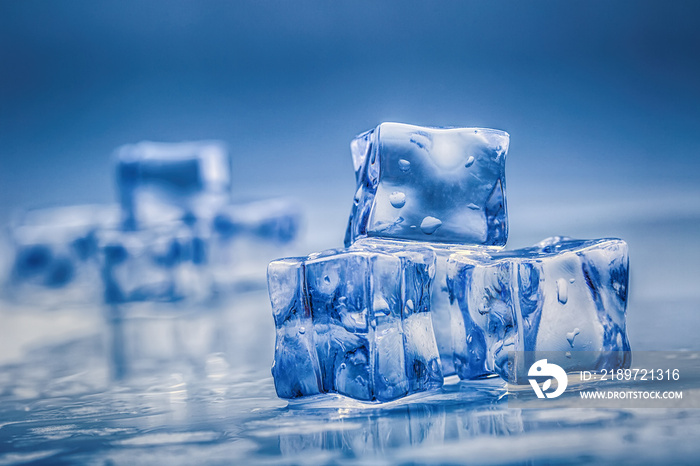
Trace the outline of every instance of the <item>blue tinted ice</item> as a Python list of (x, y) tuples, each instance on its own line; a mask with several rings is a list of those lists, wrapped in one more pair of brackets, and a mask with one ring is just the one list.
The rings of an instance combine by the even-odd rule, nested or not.
[(253, 288), (264, 288), (266, 266), (272, 260), (281, 256), (294, 254), (300, 235), (302, 220), (301, 210), (296, 202), (286, 199), (269, 199), (228, 205), (219, 210), (212, 223), (212, 232), (208, 247), (208, 263), (213, 275), (217, 291), (224, 292), (232, 290), (241, 290)]
[(218, 290), (230, 289), (240, 290), (255, 287), (264, 286), (266, 265), (272, 260), (284, 254), (292, 254), (300, 232), (302, 216), (299, 206), (294, 202), (284, 199), (272, 199), (229, 205), (220, 210), (213, 220), (212, 227), (212, 236), (209, 250), (210, 264)]
[(447, 286), (446, 273), (448, 257), (455, 252), (477, 248), (459, 245), (397, 240), (381, 240), (374, 238), (363, 238), (355, 242), (353, 246), (371, 250), (377, 249), (384, 252), (399, 253), (405, 251), (426, 249), (432, 251), (435, 256), (435, 272), (430, 289), (430, 310), (433, 327), (440, 356), (443, 375), (447, 376), (456, 374), (454, 365), (455, 341), (459, 339), (459, 330), (462, 320), (461, 313), (451, 304)]
[(97, 260), (97, 233), (100, 229), (114, 226), (118, 221), (118, 213), (114, 206), (82, 205), (76, 206), (30, 210), (24, 213), (13, 223), (10, 229), (11, 246), (14, 251), (7, 286), (7, 293), (14, 298), (34, 302), (44, 302), (52, 305), (70, 302), (84, 302), (93, 298), (99, 288)]
[(123, 212), (123, 224), (126, 229), (140, 228), (149, 223), (161, 221), (165, 219), (180, 219), (190, 222), (200, 218), (211, 218), (215, 212), (228, 201), (231, 184), (231, 165), (229, 156), (223, 143), (212, 141), (168, 143), (142, 142), (137, 144), (123, 146), (116, 151), (116, 174), (119, 197)]
[[(555, 237), (546, 240), (532, 248), (510, 251), (493, 252), (484, 249), (455, 253), (448, 259), (447, 280), (450, 295), (463, 316), (462, 335), (454, 341), (462, 342), (455, 349), (455, 364), (458, 375), (465, 380), (491, 373), (519, 378), (511, 371), (522, 372), (524, 361), (516, 361), (513, 367), (508, 364), (509, 352), (541, 352), (560, 352), (563, 357), (555, 362), (567, 370), (575, 370), (578, 364), (598, 369), (624, 366), (626, 362), (619, 359), (621, 351), (629, 351), (625, 320), (626, 314), (628, 279), (628, 248), (624, 241), (617, 239), (603, 239), (586, 241)], [(599, 359), (590, 361), (581, 360), (584, 354)]]
[(402, 252), (384, 252), (379, 249), (355, 248), (329, 251), (304, 258), (284, 259), (272, 262), (268, 269), (268, 283), (277, 333), (275, 359), (272, 370), (278, 395), (284, 399), (333, 392), (361, 400), (386, 401), (412, 393), (438, 387), (442, 384), (442, 375), (429, 312), (429, 292), (433, 271), (434, 257), (430, 250), (416, 249)]
[(429, 128), (396, 123), (382, 123), (375, 129), (358, 136), (351, 145), (357, 184), (357, 189), (345, 241), (346, 246), (365, 236), (424, 241), (503, 246), (507, 238), (507, 221), (505, 187), (505, 159), (509, 141), (508, 134), (501, 131), (477, 128)]
[(145, 301), (175, 302), (185, 299), (199, 299), (208, 296), (210, 289), (210, 278), (204, 265), (206, 261), (206, 243), (200, 238), (192, 234), (189, 228), (180, 223), (169, 223), (141, 231), (106, 230), (100, 233), (100, 244), (102, 275), (106, 303), (111, 304)]
[(229, 239), (238, 236), (246, 236), (253, 237), (279, 244), (289, 243), (297, 237), (301, 224), (301, 212), (299, 207), (295, 202), (285, 199), (269, 199), (244, 203), (232, 204), (225, 206), (218, 210), (213, 220), (213, 225), (214, 234), (220, 237)]

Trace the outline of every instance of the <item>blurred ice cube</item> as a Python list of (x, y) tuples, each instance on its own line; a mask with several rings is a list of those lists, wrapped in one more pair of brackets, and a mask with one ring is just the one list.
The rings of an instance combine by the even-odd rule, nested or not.
[(8, 278), (4, 290), (9, 298), (41, 306), (57, 306), (90, 302), (94, 303), (99, 295), (100, 286), (97, 257), (98, 247), (97, 233), (102, 229), (116, 226), (118, 222), (118, 211), (115, 205), (79, 205), (73, 206), (30, 210), (20, 214), (10, 226), (11, 262)]
[(182, 300), (195, 301), (205, 300), (210, 294), (210, 275), (206, 267), (206, 241), (195, 235), (187, 225), (181, 222), (168, 222), (143, 230), (134, 231), (112, 230), (105, 230), (99, 233), (101, 267), (104, 289), (104, 299), (107, 304), (113, 304), (148, 301), (159, 302), (174, 302)]
[(213, 219), (211, 239), (208, 251), (209, 264), (211, 268), (217, 292), (225, 292), (250, 288), (264, 288), (267, 264), (277, 257), (293, 254), (298, 243), (302, 222), (301, 210), (297, 202), (287, 199), (268, 199), (228, 205), (222, 208)]
[(218, 141), (207, 141), (172, 143), (145, 142), (122, 146), (116, 150), (116, 181), (122, 210), (124, 228), (132, 230), (165, 220), (180, 219), (190, 223), (202, 218), (211, 218), (217, 210), (229, 200), (231, 184), (231, 162), (225, 145)]

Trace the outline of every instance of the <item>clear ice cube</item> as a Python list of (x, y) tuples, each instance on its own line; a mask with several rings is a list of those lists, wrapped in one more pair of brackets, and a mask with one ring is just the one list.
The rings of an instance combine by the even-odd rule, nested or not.
[(98, 246), (97, 234), (99, 230), (115, 226), (118, 222), (118, 209), (111, 205), (80, 205), (74, 206), (29, 210), (20, 215), (10, 226), (11, 263), (6, 285), (6, 293), (11, 299), (43, 305), (59, 305), (90, 302), (94, 302), (99, 294), (99, 271), (97, 258)]
[(346, 249), (332, 250), (302, 258), (284, 259), (272, 262), (268, 269), (269, 290), (277, 332), (275, 359), (272, 370), (278, 395), (284, 399), (333, 392), (366, 401), (388, 401), (411, 393), (441, 386), (443, 379), (429, 311), (430, 289), (435, 258), (430, 250), (417, 248), (407, 251), (384, 251), (379, 247), (356, 246)]
[(116, 175), (119, 197), (123, 213), (123, 228), (131, 230), (141, 228), (148, 224), (177, 219), (192, 223), (201, 218), (211, 218), (218, 209), (228, 201), (231, 187), (231, 161), (224, 144), (217, 141), (200, 141), (198, 142), (168, 143), (142, 142), (137, 144), (122, 146), (116, 150)]
[(528, 358), (538, 358), (537, 352), (556, 352), (561, 356), (554, 362), (567, 370), (577, 370), (582, 364), (585, 369), (620, 368), (629, 363), (625, 358), (629, 347), (626, 331), (626, 314), (628, 279), (628, 245), (620, 239), (576, 240), (554, 236), (531, 248), (509, 251), (467, 250), (451, 255), (447, 263), (447, 283), (451, 299), (461, 312), (463, 333), (459, 338), (454, 357), (457, 374), (464, 379), (476, 378), (494, 372), (509, 380), (521, 380), (528, 368), (526, 364), (536, 361), (509, 360), (509, 352), (516, 357), (527, 351)]
[[(412, 250), (431, 250), (435, 257), (434, 279), (430, 283), (430, 312), (442, 367), (443, 376), (447, 377), (456, 373), (454, 362), (455, 348), (460, 345), (459, 339), (462, 332), (463, 320), (460, 311), (451, 303), (447, 285), (447, 261), (450, 255), (456, 252), (478, 247), (470, 247), (461, 245), (399, 240), (390, 240), (371, 238), (360, 238), (352, 246), (370, 250), (378, 250), (393, 253), (399, 253)], [(498, 250), (494, 246), (492, 250)]]
[(351, 144), (357, 187), (345, 241), (346, 247), (357, 239), (365, 236), (422, 241), (504, 246), (507, 238), (507, 220), (505, 186), (505, 159), (509, 142), (509, 134), (497, 130), (478, 128), (434, 128), (395, 123), (382, 123), (374, 129), (358, 136)]

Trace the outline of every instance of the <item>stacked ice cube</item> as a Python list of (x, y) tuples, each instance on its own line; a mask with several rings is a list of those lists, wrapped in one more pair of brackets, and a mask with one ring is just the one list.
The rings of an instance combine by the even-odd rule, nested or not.
[[(299, 229), (300, 211), (293, 202), (277, 199), (235, 204), (230, 201), (231, 161), (225, 145), (215, 141), (174, 144), (145, 142), (124, 146), (116, 151), (116, 176), (123, 221), (117, 232), (110, 232), (104, 243), (112, 252), (119, 250), (122, 257), (116, 262), (106, 253), (104, 264), (107, 284), (119, 293), (107, 295), (108, 301), (113, 296), (129, 297), (130, 280), (144, 284), (139, 272), (163, 278), (150, 292), (134, 294), (136, 300), (178, 300), (184, 297), (208, 297), (229, 291), (244, 282), (246, 287), (256, 280), (264, 282), (264, 277), (249, 270), (260, 270), (261, 257), (269, 257), (296, 238)], [(136, 273), (116, 273), (118, 268), (128, 268), (130, 262), (141, 262)]]
[(505, 198), (505, 158), (510, 137), (502, 131), (476, 128), (427, 128), (395, 123), (383, 123), (374, 129), (357, 137), (352, 145), (357, 188), (345, 242), (346, 247), (361, 237), (393, 238), (402, 240), (501, 246), (505, 245), (507, 236), (507, 220)]
[(547, 353), (550, 361), (568, 370), (598, 370), (624, 367), (629, 349), (625, 326), (628, 278), (628, 256), (626, 243), (618, 239), (603, 239), (584, 241), (554, 236), (530, 248), (511, 251), (466, 251), (453, 254), (448, 259), (447, 284), (451, 298), (460, 309), (456, 314), (460, 324), (453, 333), (455, 369), (462, 380), (476, 378), (495, 372), (510, 381), (523, 381), (531, 364), (540, 359), (537, 354)]
[(345, 249), (327, 251), (302, 258), (285, 259), (272, 262), (268, 268), (269, 284), (277, 333), (277, 341), (273, 371), (278, 395), (287, 398), (331, 392), (335, 392), (359, 399), (384, 401), (442, 385), (442, 373), (429, 314), (429, 290), (433, 276), (434, 254), (429, 249), (419, 248), (403, 249), (354, 245)]
[[(343, 249), (272, 262), (268, 269), (268, 284), (277, 331), (275, 358), (272, 371), (278, 396), (288, 398), (334, 392), (362, 400), (385, 401), (440, 386), (444, 376), (455, 374), (467, 380), (495, 373), (507, 378), (522, 372), (523, 358), (509, 363), (508, 352), (576, 351), (599, 352), (598, 360), (588, 362), (596, 368), (625, 366), (623, 351), (629, 349), (625, 326), (628, 269), (626, 244), (618, 239), (585, 241), (553, 237), (528, 250), (504, 251), (508, 232), (505, 186), (505, 161), (509, 140), (507, 132), (478, 128), (430, 128), (394, 123), (384, 123), (356, 137), (351, 146), (357, 187)], [(580, 357), (557, 361), (567, 370), (582, 364)]]

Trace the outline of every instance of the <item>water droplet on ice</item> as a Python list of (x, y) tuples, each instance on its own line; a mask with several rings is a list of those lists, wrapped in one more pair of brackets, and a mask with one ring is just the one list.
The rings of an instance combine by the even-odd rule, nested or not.
[(579, 328), (575, 328), (572, 332), (567, 332), (566, 337), (569, 343), (572, 348), (574, 347), (574, 340), (575, 338), (580, 332)]
[(433, 234), (442, 224), (441, 220), (437, 218), (430, 216), (426, 216), (422, 221), (420, 227), (423, 232), (427, 235)]
[(389, 197), (390, 202), (394, 208), (401, 208), (405, 205), (406, 201), (406, 197), (404, 193), (399, 191), (394, 191)]
[(561, 304), (565, 304), (568, 300), (568, 285), (566, 280), (562, 278), (557, 280), (557, 287), (558, 299)]
[(339, 366), (341, 370), (343, 370), (347, 367), (345, 363), (341, 363), (341, 365)]
[(375, 296), (373, 303), (373, 307), (374, 309), (375, 315), (388, 315), (390, 312), (389, 304), (387, 302), (382, 296)]
[(298, 333), (302, 335), (305, 334), (305, 327), (301, 326), (298, 331)]
[(475, 160), (474, 156), (469, 156), (465, 164), (465, 167), (469, 167), (473, 164)]
[(401, 171), (406, 172), (408, 172), (410, 169), (410, 162), (404, 159), (400, 159), (398, 162), (399, 167)]

